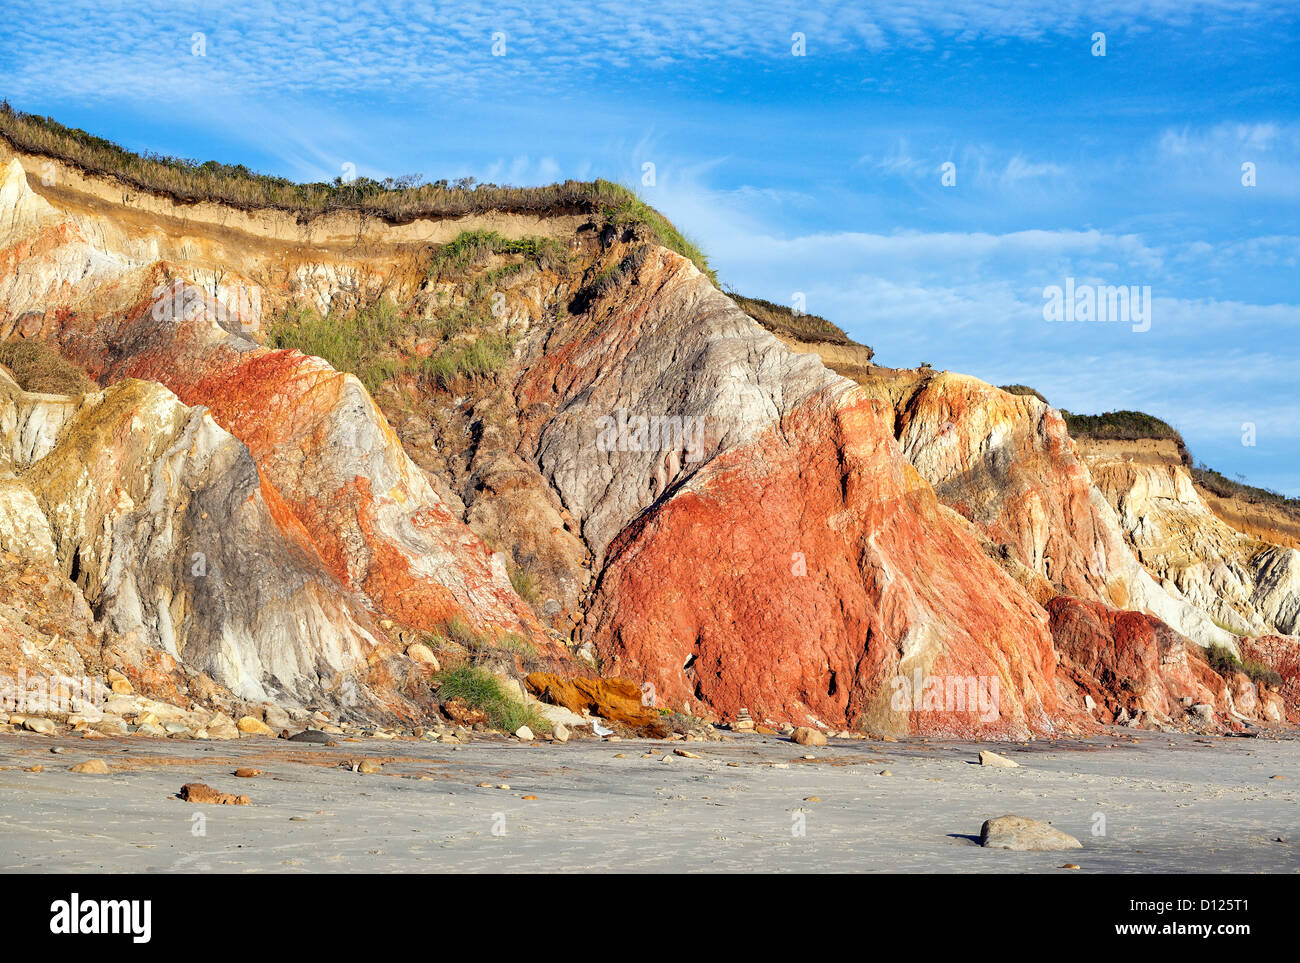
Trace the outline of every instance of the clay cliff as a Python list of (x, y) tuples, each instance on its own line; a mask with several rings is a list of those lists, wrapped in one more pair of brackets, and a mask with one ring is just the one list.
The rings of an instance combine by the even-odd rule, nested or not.
[[(725, 721), (747, 707), (757, 719), (879, 732), (1020, 737), (1089, 730), (1100, 723), (1138, 718), (1152, 725), (1240, 725), (1293, 712), (1294, 549), (1267, 546), (1185, 498), (1179, 480), (1082, 455), (1054, 408), (961, 375), (880, 368), (836, 328), (779, 318), (774, 306), (724, 294), (694, 260), (665, 245), (662, 225), (605, 208), (534, 213), (483, 212), (395, 221), (344, 211), (312, 216), (180, 201), (0, 143), (0, 341), (39, 345), (95, 382), (81, 394), (36, 394), (0, 377), (6, 487), (0, 490), (0, 546), (17, 569), (31, 565), (76, 614), (73, 650), (49, 655), (49, 670), (120, 671), (162, 699), (254, 703), (412, 721), (439, 713), (437, 669), (412, 651), (508, 653), (513, 668), (630, 679), (655, 707)], [(1210, 645), (1287, 670), (1273, 683), (1211, 663)], [(20, 651), (33, 630), (15, 614), (2, 627)]]

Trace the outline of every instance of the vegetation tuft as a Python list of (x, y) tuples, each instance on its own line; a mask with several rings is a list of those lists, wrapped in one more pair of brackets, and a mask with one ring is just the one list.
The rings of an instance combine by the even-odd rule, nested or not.
[(444, 701), (459, 697), (472, 708), (485, 712), (491, 725), (496, 729), (512, 732), (525, 725), (536, 732), (549, 731), (550, 725), (536, 709), (526, 705), (509, 696), (497, 678), (484, 668), (469, 664), (462, 664), (445, 670), (439, 674), (440, 685), (437, 696)]
[[(406, 319), (390, 301), (380, 299), (363, 308), (349, 311), (332, 311), (323, 316), (310, 307), (290, 307), (280, 312), (268, 327), (267, 346), (295, 350), (322, 358), (338, 370), (355, 374), (373, 395), (388, 380), (402, 375), (418, 379), (434, 390), (448, 391), (495, 376), (503, 368), (513, 352), (513, 341), (502, 334), (480, 330), (489, 324), (483, 312), (456, 311), (435, 322), (418, 322)], [(443, 342), (425, 358), (405, 352), (404, 343), (421, 336), (443, 338)], [(469, 338), (446, 339), (470, 331)]]
[(1001, 390), (1013, 395), (1026, 396), (1031, 396), (1035, 397), (1046, 404), (1050, 404), (1044, 395), (1037, 390), (1029, 386), (1017, 384), (999, 386)]
[(86, 375), (81, 368), (59, 355), (54, 349), (39, 341), (0, 342), (0, 363), (8, 368), (21, 388), (30, 392), (66, 395), (80, 395), (98, 390), (98, 385)]
[(813, 314), (797, 313), (791, 308), (762, 299), (746, 297), (732, 291), (726, 291), (737, 305), (769, 331), (788, 336), (800, 341), (815, 341), (845, 345), (854, 343), (845, 332), (827, 319)]
[(572, 180), (540, 187), (518, 187), (476, 182), (473, 177), (426, 182), (418, 174), (379, 180), (366, 177), (307, 183), (259, 173), (242, 166), (151, 153), (135, 154), (108, 140), (62, 124), (49, 117), (17, 111), (6, 101), (0, 101), (0, 135), (23, 152), (59, 159), (89, 173), (111, 177), (131, 187), (170, 198), (180, 203), (219, 202), (242, 210), (275, 209), (304, 217), (343, 211), (378, 217), (395, 224), (422, 218), (448, 218), (492, 212), (556, 216), (572, 214), (598, 216), (617, 226), (644, 226), (665, 246), (688, 258), (716, 284), (717, 279), (702, 251), (666, 218), (624, 186), (604, 179), (587, 182)]
[(1211, 667), (1221, 675), (1227, 677), (1236, 672), (1243, 672), (1256, 684), (1277, 687), (1284, 683), (1281, 674), (1271, 667), (1259, 661), (1247, 659), (1241, 661), (1227, 646), (1213, 645), (1208, 652), (1207, 659)]

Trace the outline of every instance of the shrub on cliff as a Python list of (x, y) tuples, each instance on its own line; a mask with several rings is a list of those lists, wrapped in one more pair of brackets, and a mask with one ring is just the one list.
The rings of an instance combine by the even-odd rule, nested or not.
[(498, 679), (485, 669), (467, 663), (444, 670), (439, 676), (440, 684), (437, 695), (441, 701), (459, 698), (472, 708), (485, 712), (491, 725), (497, 729), (512, 732), (525, 725), (536, 732), (549, 731), (551, 725), (535, 708), (528, 706), (509, 696)]
[(1000, 390), (1004, 391), (1010, 394), (1024, 396), (1031, 396), (1035, 397), (1046, 404), (1050, 404), (1045, 396), (1037, 390), (1029, 386), (1017, 384), (999, 386)]
[(1277, 687), (1283, 683), (1282, 676), (1276, 670), (1262, 662), (1249, 659), (1242, 661), (1226, 646), (1212, 645), (1207, 654), (1207, 661), (1215, 671), (1226, 678), (1237, 672), (1245, 673), (1255, 684)]
[(843, 330), (825, 318), (805, 312), (796, 312), (791, 308), (759, 298), (745, 297), (733, 291), (726, 291), (738, 307), (757, 321), (765, 328), (774, 333), (786, 335), (800, 341), (813, 341), (847, 345), (854, 343)]
[[(492, 333), (480, 333), (470, 339), (444, 343), (426, 357), (406, 355), (399, 344), (418, 331), (391, 302), (383, 299), (353, 311), (331, 311), (323, 315), (308, 307), (291, 307), (282, 312), (269, 324), (266, 342), (269, 347), (294, 350), (323, 359), (336, 369), (356, 375), (373, 396), (384, 382), (403, 375), (424, 379), (433, 389), (447, 391), (490, 376), (500, 371), (510, 356), (514, 343), (507, 337)], [(430, 324), (426, 334), (447, 338), (453, 333), (475, 329), (485, 323), (481, 318), (452, 313), (441, 321)]]
[(80, 367), (65, 359), (44, 343), (33, 341), (0, 343), (0, 363), (9, 369), (20, 386), (26, 391), (67, 395), (79, 395), (98, 390), (98, 385), (88, 377)]

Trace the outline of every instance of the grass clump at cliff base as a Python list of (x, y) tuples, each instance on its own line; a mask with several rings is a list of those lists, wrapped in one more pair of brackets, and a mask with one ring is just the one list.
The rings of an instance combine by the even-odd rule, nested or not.
[(1283, 681), (1281, 674), (1271, 667), (1260, 661), (1248, 659), (1241, 660), (1226, 646), (1213, 644), (1208, 651), (1207, 660), (1212, 668), (1222, 676), (1228, 677), (1237, 672), (1245, 673), (1255, 684), (1277, 687), (1282, 685)]
[(508, 695), (499, 680), (484, 668), (469, 664), (462, 664), (445, 670), (439, 676), (438, 698), (445, 702), (454, 698), (462, 699), (469, 707), (486, 713), (490, 725), (497, 729), (512, 733), (526, 725), (535, 732), (550, 731), (550, 724), (535, 708), (523, 704)]
[(0, 363), (7, 367), (21, 388), (28, 392), (78, 396), (99, 390), (97, 384), (87, 376), (81, 368), (61, 356), (52, 348), (40, 341), (0, 342)]

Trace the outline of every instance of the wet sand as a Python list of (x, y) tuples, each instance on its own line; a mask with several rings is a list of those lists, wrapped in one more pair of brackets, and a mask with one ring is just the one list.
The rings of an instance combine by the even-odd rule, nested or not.
[[(0, 736), (0, 865), (5, 872), (620, 872), (1300, 872), (1300, 741), (1294, 737), (1204, 738), (1118, 730), (1100, 739), (1002, 745), (834, 740), (825, 748), (806, 749), (778, 737), (743, 735), (725, 743), (578, 740), (562, 746), (485, 740), (460, 746), (370, 739), (325, 747), (267, 739), (209, 742), (133, 738), (90, 740), (23, 733)], [(976, 843), (983, 820), (1006, 812), (1045, 820), (1082, 841), (1082, 851), (1027, 853), (985, 850)], [(183, 783), (196, 781), (253, 799), (250, 806), (195, 805), (173, 798)], [(974, 765), (980, 748), (992, 748), (1022, 764), (1015, 770)], [(70, 773), (69, 766), (89, 758), (103, 758), (113, 772), (99, 776)], [(384, 760), (382, 773), (360, 774), (338, 764), (363, 757)], [(263, 775), (249, 779), (232, 776), (236, 766), (260, 767)], [(702, 758), (674, 756), (679, 748)]]

